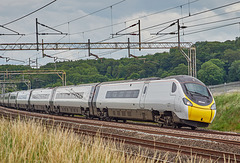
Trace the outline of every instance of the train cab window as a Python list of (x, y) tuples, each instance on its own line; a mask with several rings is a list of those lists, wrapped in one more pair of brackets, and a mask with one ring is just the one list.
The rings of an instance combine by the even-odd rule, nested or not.
[(173, 93), (177, 90), (177, 86), (173, 81), (172, 86), (172, 93)]

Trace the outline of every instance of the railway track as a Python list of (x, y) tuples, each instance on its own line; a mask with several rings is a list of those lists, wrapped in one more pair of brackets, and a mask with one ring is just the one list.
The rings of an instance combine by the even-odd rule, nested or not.
[[(188, 129), (184, 128), (181, 128), (181, 132), (182, 131), (193, 133), (197, 133), (210, 134), (217, 135), (232, 136), (239, 136), (240, 138), (240, 133), (232, 132), (224, 132), (211, 130), (200, 128), (195, 129), (197, 130), (193, 130), (186, 128)], [(130, 124), (140, 126), (138, 125), (145, 126), (155, 128), (159, 128), (159, 126), (157, 124), (145, 123), (128, 122), (127, 122), (127, 124)], [(179, 129), (168, 127), (161, 127), (161, 128), (173, 130), (179, 131)]]
[[(100, 121), (102, 123), (95, 123), (95, 121), (91, 120), (85, 120), (84, 118), (84, 121), (79, 120), (79, 118), (73, 118), (58, 116), (42, 114), (31, 113), (23, 111), (19, 111), (23, 113), (29, 113), (27, 114), (33, 115), (37, 117), (42, 118), (42, 117), (56, 120), (72, 122), (73, 123), (80, 123), (84, 124), (97, 126), (102, 127), (115, 128), (129, 130), (147, 133), (149, 134), (162, 135), (178, 137), (184, 138), (197, 139), (207, 140), (222, 143), (235, 145), (239, 145), (240, 147), (240, 141), (228, 140), (216, 138), (212, 138), (200, 136), (183, 134), (169, 132), (163, 131), (155, 131), (152, 129), (159, 129), (159, 127), (152, 127), (148, 129), (144, 129), (131, 127), (123, 126), (118, 126), (118, 123), (114, 122), (108, 123), (110, 122), (106, 122)], [(240, 137), (240, 134), (238, 134), (226, 133), (227, 136), (228, 135), (233, 136)], [(15, 110), (9, 109), (7, 110), (13, 113), (15, 113)], [(216, 136), (217, 132), (211, 132), (206, 134), (210, 134), (214, 133)], [(226, 134), (220, 132), (218, 135), (225, 135)], [(139, 124), (133, 126), (136, 126), (141, 127), (141, 125)], [(192, 130), (187, 130), (187, 132), (191, 132)], [(196, 132), (196, 131), (192, 131), (194, 132)], [(202, 131), (199, 132), (202, 133)], [(172, 129), (175, 130), (177, 129)]]
[[(73, 118), (58, 116), (42, 114), (35, 113), (9, 109), (2, 107), (0, 109), (0, 114), (9, 117), (11, 114), (11, 117), (15, 118), (19, 116), (24, 117), (31, 118), (35, 118), (43, 120), (49, 124), (57, 123), (62, 125), (62, 127), (67, 128), (71, 127), (76, 133), (85, 133), (95, 135), (99, 132), (95, 130), (85, 129), (81, 128), (80, 125), (89, 125), (102, 128), (112, 128), (131, 131), (140, 132), (147, 134), (158, 135), (164, 135), (179, 138), (194, 139), (211, 141), (216, 142), (233, 145), (240, 146), (240, 141), (227, 140), (215, 138), (211, 138), (199, 136), (187, 135), (176, 133), (170, 133), (157, 131), (153, 131), (153, 127), (149, 127), (149, 129), (142, 129), (131, 127), (127, 125), (125, 127), (121, 126), (117, 126), (118, 123), (111, 123), (107, 122), (101, 123), (95, 123), (95, 121), (89, 120), (82, 120), (78, 118)], [(222, 162), (230, 159), (237, 162), (240, 162), (240, 153), (233, 153), (225, 151), (221, 151), (209, 149), (177, 144), (165, 142), (159, 142), (155, 140), (142, 139), (140, 138), (129, 136), (110, 133), (105, 132), (101, 130), (101, 136), (107, 139), (112, 139), (116, 140), (123, 141), (127, 144), (144, 147), (155, 150), (167, 151), (189, 155), (196, 155), (205, 158), (215, 160)], [(233, 136), (239, 136), (238, 134)]]

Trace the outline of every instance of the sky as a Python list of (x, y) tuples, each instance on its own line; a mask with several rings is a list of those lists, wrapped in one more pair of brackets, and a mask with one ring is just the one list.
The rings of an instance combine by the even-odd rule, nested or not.
[[(64, 33), (68, 33), (68, 35), (51, 35), (39, 36), (39, 41), (54, 43), (58, 42), (66, 43), (85, 42), (89, 39), (93, 42), (99, 42), (105, 40), (105, 42), (126, 42), (128, 37), (132, 41), (138, 41), (138, 36), (129, 35), (113, 38), (111, 34), (114, 34), (136, 23), (140, 20), (142, 41), (177, 42), (177, 35), (171, 35), (168, 33), (177, 31), (177, 24), (169, 26), (179, 18), (180, 26), (188, 27), (180, 31), (180, 37), (181, 41), (195, 43), (199, 41), (220, 41), (233, 40), (240, 35), (240, 1), (232, 0), (167, 0), (78, 0), (57, 0), (44, 8), (17, 21), (14, 21), (52, 2), (52, 0), (1, 0), (0, 9), (0, 34), (14, 34), (13, 30), (25, 36), (13, 35), (0, 35), (0, 43), (36, 43), (36, 17), (39, 23), (46, 25)], [(0, 51), (0, 56), (10, 58), (8, 62), (4, 59), (0, 57), (0, 64), (29, 65), (29, 58), (33, 61), (38, 60), (38, 66), (44, 65), (50, 62), (54, 62), (54, 58), (42, 57), (42, 51)], [(44, 51), (47, 55), (58, 58), (56, 61), (62, 61), (65, 59), (75, 60), (84, 59), (94, 59), (94, 57), (88, 57), (88, 51), (84, 50), (76, 50), (72, 51)], [(117, 59), (127, 57), (128, 53), (127, 50), (95, 50), (93, 53), (105, 58), (112, 58)], [(131, 50), (131, 53), (138, 56), (153, 54), (164, 50)], [(39, 25), (39, 32), (52, 33), (56, 32)], [(124, 30), (121, 34), (137, 31), (137, 26)], [(159, 32), (161, 35), (153, 35)], [(233, 6), (229, 4), (236, 2)]]

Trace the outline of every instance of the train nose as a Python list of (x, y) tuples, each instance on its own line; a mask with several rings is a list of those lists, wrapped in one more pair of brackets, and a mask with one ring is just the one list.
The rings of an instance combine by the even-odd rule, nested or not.
[(213, 115), (212, 117), (213, 113), (212, 114), (213, 110), (212, 111), (209, 107), (209, 109), (201, 108), (190, 106), (188, 108), (189, 113), (188, 117), (189, 115), (189, 120), (203, 122), (207, 123), (211, 123), (211, 122), (213, 118)]

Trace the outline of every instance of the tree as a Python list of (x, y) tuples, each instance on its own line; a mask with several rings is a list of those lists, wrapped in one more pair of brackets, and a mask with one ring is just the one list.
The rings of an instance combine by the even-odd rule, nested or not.
[(141, 76), (137, 73), (133, 73), (126, 79), (139, 79), (140, 77)]
[(106, 75), (108, 78), (112, 78), (112, 67), (110, 66), (107, 67), (107, 71)]
[(210, 61), (214, 64), (221, 68), (222, 69), (224, 69), (225, 63), (219, 59), (210, 59), (212, 60), (208, 60)]
[(210, 61), (203, 63), (200, 70), (199, 70), (198, 74), (198, 78), (202, 81), (207, 85), (216, 85), (222, 83), (223, 83), (224, 79), (224, 70), (219, 67), (215, 64)]
[(156, 64), (154, 63), (147, 62), (143, 64), (142, 63), (141, 69), (144, 70), (144, 76), (146, 77), (150, 77), (155, 76), (155, 75), (157, 71)]
[(224, 56), (222, 57), (229, 65), (230, 66), (231, 65), (233, 61), (238, 60), (240, 60), (240, 50), (236, 50), (228, 49), (224, 51)]
[(122, 64), (121, 63), (118, 67), (118, 73), (117, 77), (120, 78), (125, 78), (127, 72), (126, 71), (126, 67)]
[(236, 81), (240, 80), (240, 60), (236, 60), (238, 61), (235, 61), (232, 63), (230, 68), (229, 69), (229, 79), (228, 77), (229, 81)]
[(183, 64), (179, 64), (178, 66), (173, 69), (172, 73), (176, 75), (187, 75), (188, 73), (188, 66), (186, 66), (186, 65), (182, 63)]

